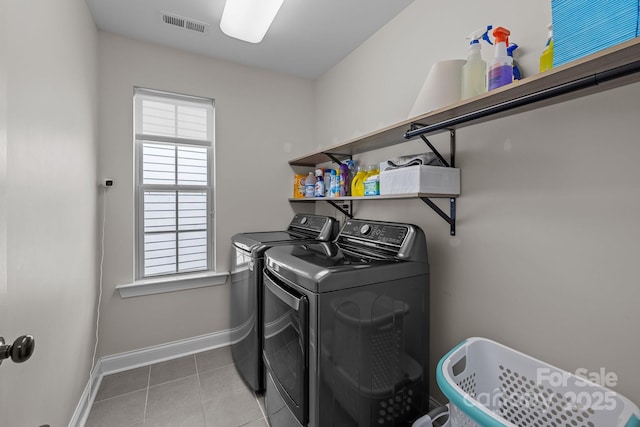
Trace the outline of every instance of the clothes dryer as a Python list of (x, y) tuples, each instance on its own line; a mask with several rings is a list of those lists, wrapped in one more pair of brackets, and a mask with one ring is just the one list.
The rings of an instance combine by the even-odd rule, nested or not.
[(231, 272), (231, 348), (233, 360), (240, 375), (248, 386), (256, 392), (261, 393), (265, 387), (262, 357), (262, 277), (264, 254), (267, 249), (274, 246), (298, 243), (327, 242), (335, 238), (339, 227), (335, 219), (330, 217), (307, 214), (295, 214), (286, 231), (247, 232), (234, 235), (231, 240), (232, 248), (230, 268)]

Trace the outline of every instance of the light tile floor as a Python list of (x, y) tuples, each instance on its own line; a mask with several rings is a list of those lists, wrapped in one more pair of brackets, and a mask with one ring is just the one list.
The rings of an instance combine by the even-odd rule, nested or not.
[(225, 347), (105, 376), (101, 383), (85, 426), (87, 427), (269, 427), (265, 417), (264, 397), (255, 395), (244, 383), (235, 369), (229, 347)]

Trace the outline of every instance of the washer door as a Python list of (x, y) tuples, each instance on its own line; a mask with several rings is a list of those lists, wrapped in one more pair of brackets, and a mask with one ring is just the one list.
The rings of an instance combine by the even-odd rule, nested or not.
[(264, 282), (264, 358), (267, 369), (271, 376), (278, 392), (291, 411), (302, 425), (306, 425), (308, 421), (308, 401), (309, 392), (308, 369), (309, 365), (308, 354), (308, 298), (279, 283), (265, 271)]

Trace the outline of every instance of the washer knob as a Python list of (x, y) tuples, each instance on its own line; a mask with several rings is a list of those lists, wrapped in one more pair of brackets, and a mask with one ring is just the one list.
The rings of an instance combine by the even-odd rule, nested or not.
[(360, 229), (360, 233), (363, 235), (367, 235), (371, 230), (371, 226), (368, 224), (364, 224)]
[(300, 224), (304, 225), (305, 224), (308, 222), (308, 218), (306, 217), (302, 217), (300, 221)]

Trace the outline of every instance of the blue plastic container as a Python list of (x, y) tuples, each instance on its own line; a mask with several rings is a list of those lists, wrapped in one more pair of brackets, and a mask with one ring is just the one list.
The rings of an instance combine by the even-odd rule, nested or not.
[(640, 35), (640, 0), (552, 0), (552, 17), (554, 44), (554, 67), (558, 66), (636, 37)]

